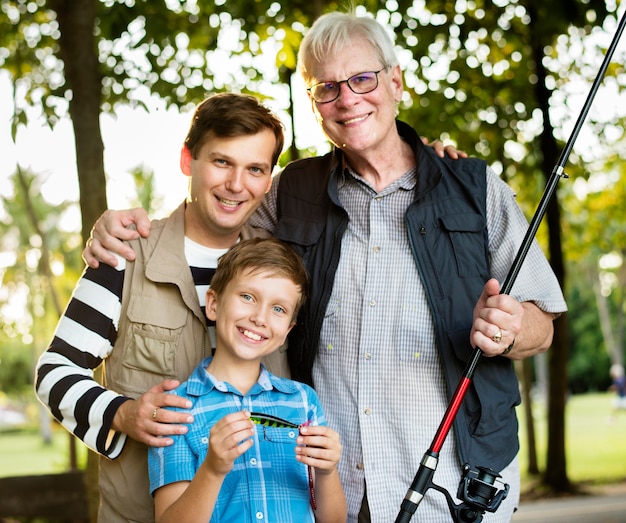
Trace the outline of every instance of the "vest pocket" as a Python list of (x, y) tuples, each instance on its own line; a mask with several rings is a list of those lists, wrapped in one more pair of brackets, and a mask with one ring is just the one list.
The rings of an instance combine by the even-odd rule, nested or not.
[(290, 244), (293, 249), (302, 257), (305, 264), (310, 271), (310, 259), (315, 246), (322, 240), (322, 234), (325, 227), (324, 223), (317, 221), (297, 220), (287, 217), (283, 217), (279, 222), (274, 232), (275, 237)]
[[(514, 407), (518, 405), (521, 401), (518, 382), (510, 361), (504, 358), (497, 357), (491, 358), (483, 357), (476, 367), (471, 385), (463, 402), (463, 407), (470, 433), (477, 438), (484, 437), (496, 433), (515, 431), (511, 437), (516, 438), (517, 428)], [(448, 369), (451, 381), (458, 383), (467, 364), (474, 351), (469, 341), (470, 328), (448, 332), (448, 338), (454, 354), (459, 361)], [(503, 437), (500, 441), (509, 441), (513, 444), (514, 439)]]
[(482, 237), (486, 234), (486, 223), (482, 216), (473, 214), (444, 215), (439, 218), (442, 229), (448, 234), (456, 262), (457, 273), (460, 278), (484, 276), (487, 265), (487, 240)]
[(476, 392), (479, 409), (478, 423), (474, 425), (474, 436), (485, 436), (502, 431), (511, 433), (500, 441), (510, 441), (512, 445), (517, 432), (517, 421), (514, 408), (521, 403), (518, 383), (510, 361), (504, 358), (487, 358), (479, 363), (472, 383)]
[[(130, 301), (127, 314), (129, 321), (128, 341), (123, 362), (122, 381), (128, 386), (144, 392), (146, 386), (152, 386), (165, 377), (175, 377), (177, 368), (176, 361), (176, 351), (187, 317), (187, 312), (177, 304), (167, 305), (167, 303), (158, 308), (153, 307), (153, 300), (146, 297), (133, 297)], [(152, 385), (146, 383), (146, 372), (154, 375)]]

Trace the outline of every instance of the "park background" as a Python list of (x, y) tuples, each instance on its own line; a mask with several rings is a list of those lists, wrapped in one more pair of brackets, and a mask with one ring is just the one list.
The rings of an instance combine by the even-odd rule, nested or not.
[[(282, 117), (289, 140), (280, 164), (329, 149), (313, 117), (295, 66), (295, 55), (305, 29), (323, 12), (347, 6), (345, 2), (244, 0), (236, 2), (199, 0), (151, 2), (144, 0), (2, 0), (0, 12), (0, 408), (5, 424), (0, 427), (0, 477), (94, 468), (93, 456), (50, 419), (35, 400), (32, 385), (35, 362), (48, 343), (83, 266), (80, 253), (91, 226), (104, 209), (142, 205), (154, 218), (168, 214), (185, 196), (186, 182), (178, 167), (178, 155), (195, 105), (209, 94), (225, 90), (255, 93)], [(358, 12), (370, 12), (388, 28), (396, 43), (406, 78), (400, 118), (412, 123), (424, 137), (441, 139), (488, 161), (515, 190), (527, 217), (532, 217), (548, 179), (572, 130), (624, 10), (620, 2), (592, 0), (448, 1), (391, 0), (355, 2)], [(565, 169), (569, 177), (561, 181), (537, 236), (562, 284), (571, 311), (556, 321), (553, 348), (547, 353), (517, 365), (525, 403), (520, 408), (524, 481), (535, 489), (554, 494), (570, 492), (585, 483), (626, 481), (626, 412), (612, 420), (609, 366), (624, 361), (625, 344), (626, 232), (625, 41), (621, 40)]]

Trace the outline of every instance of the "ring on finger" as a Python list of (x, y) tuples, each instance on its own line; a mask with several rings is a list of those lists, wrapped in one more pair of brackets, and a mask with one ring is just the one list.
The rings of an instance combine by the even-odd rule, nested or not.
[(160, 408), (158, 407), (157, 407), (153, 409), (152, 415), (152, 419), (155, 420), (156, 420), (157, 412), (157, 410)]
[(492, 340), (497, 343), (501, 342), (502, 338), (502, 331), (500, 328), (496, 334), (492, 336)]

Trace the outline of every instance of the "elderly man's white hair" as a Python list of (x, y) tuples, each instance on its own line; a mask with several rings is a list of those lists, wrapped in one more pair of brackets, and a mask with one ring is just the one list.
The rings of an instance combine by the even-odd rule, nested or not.
[(315, 66), (326, 60), (342, 53), (355, 38), (361, 38), (370, 43), (381, 62), (381, 66), (391, 67), (399, 64), (394, 48), (392, 40), (383, 26), (370, 16), (357, 16), (353, 13), (331, 12), (319, 17), (305, 35), (298, 53), (298, 68), (306, 85), (310, 85), (314, 75)]

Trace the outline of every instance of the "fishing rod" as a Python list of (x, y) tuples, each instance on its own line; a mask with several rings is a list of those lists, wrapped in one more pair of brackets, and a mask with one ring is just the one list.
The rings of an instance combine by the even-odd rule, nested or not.
[[(472, 380), (477, 365), (482, 354), (481, 349), (477, 347), (465, 369), (429, 448), (424, 454), (415, 477), (402, 502), (396, 523), (408, 523), (428, 490), (432, 488), (445, 495), (454, 522), (470, 523), (482, 521), (484, 511), (495, 512), (508, 493), (509, 486), (504, 483), (502, 489), (495, 485), (501, 475), (487, 467), (478, 466), (474, 471), (467, 463), (463, 468), (463, 472), (457, 495), (458, 499), (462, 499), (462, 504), (455, 504), (450, 494), (442, 487), (433, 482), (433, 476), (438, 464), (439, 453), (451, 428), (458, 411)], [(546, 211), (550, 200), (554, 194), (559, 180), (563, 177), (567, 178), (564, 169), (572, 149), (608, 67), (626, 24), (626, 12), (624, 12), (617, 29), (572, 132), (548, 181), (542, 197), (506, 278), (501, 288), (500, 294), (509, 294), (512, 288)]]

